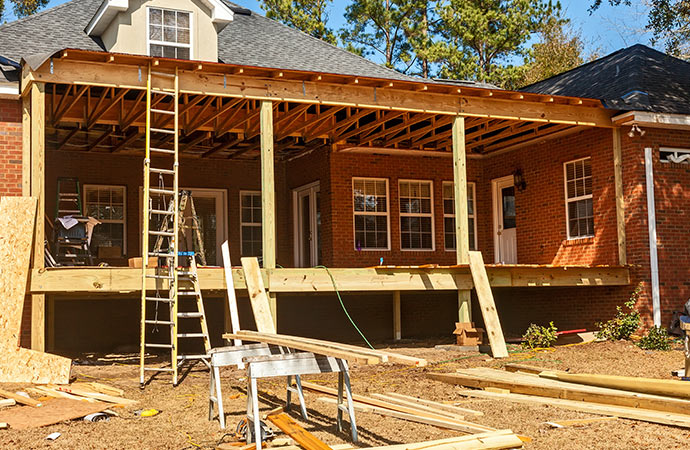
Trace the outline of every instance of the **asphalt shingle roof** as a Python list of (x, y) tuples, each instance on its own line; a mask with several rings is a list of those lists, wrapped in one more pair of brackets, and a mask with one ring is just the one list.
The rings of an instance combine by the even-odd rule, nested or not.
[(670, 56), (641, 44), (637, 44), (537, 83), (525, 87), (520, 90), (534, 93), (594, 98), (602, 100), (608, 108), (629, 111), (650, 111), (664, 113), (690, 114), (690, 63)]
[[(357, 76), (408, 80), (412, 78), (341, 49), (253, 12), (249, 13), (236, 5), (226, 1), (228, 5), (236, 11), (234, 18), (219, 34), (219, 61), (230, 64), (246, 65), (291, 70), (303, 70)], [(88, 36), (84, 30), (103, 0), (72, 0), (63, 4), (22, 19), (0, 26), (0, 55), (18, 62), (23, 57), (39, 54), (53, 53), (66, 48), (103, 51), (103, 46), (99, 39)]]

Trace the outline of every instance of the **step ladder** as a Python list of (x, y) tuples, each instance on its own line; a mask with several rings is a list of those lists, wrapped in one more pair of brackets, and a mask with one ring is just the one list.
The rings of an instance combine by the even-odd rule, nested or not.
[(82, 216), (82, 205), (80, 185), (78, 178), (72, 177), (58, 177), (57, 182), (56, 202), (55, 219), (67, 216)]
[[(87, 230), (83, 213), (81, 187), (78, 177), (59, 177), (57, 181), (55, 209), (55, 220), (53, 224), (53, 248), (55, 252), (55, 258), (50, 262), (62, 266), (95, 265), (91, 254)], [(80, 222), (68, 229), (64, 228), (59, 220), (66, 217), (72, 217)]]
[[(143, 187), (142, 272), (140, 358), (140, 383), (143, 388), (147, 371), (171, 373), (174, 386), (178, 380), (178, 368), (177, 361), (178, 257), (177, 241), (179, 220), (178, 190), (179, 172), (178, 138), (179, 134), (179, 84), (177, 68), (174, 73), (154, 71), (149, 63), (147, 74), (146, 94), (144, 179)], [(169, 367), (145, 367), (146, 350), (155, 348), (168, 350), (170, 355)], [(158, 331), (158, 326), (167, 327), (170, 338), (163, 342), (146, 342), (148, 330)], [(151, 236), (163, 238), (166, 244), (153, 253), (149, 247)], [(160, 304), (169, 306), (167, 320), (159, 320), (158, 313)], [(155, 257), (159, 261), (153, 274), (148, 273), (149, 257)], [(155, 296), (150, 296), (147, 287), (152, 278), (156, 286)], [(147, 317), (147, 306), (153, 302), (155, 314), (153, 320)], [(152, 187), (152, 178), (158, 175), (158, 183)], [(165, 295), (160, 295), (163, 287), (167, 288)], [(166, 203), (170, 202), (171, 208), (163, 207)]]

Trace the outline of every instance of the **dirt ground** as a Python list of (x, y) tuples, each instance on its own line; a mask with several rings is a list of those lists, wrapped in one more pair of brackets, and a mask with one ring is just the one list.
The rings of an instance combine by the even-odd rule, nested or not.
[[(453, 372), (456, 368), (481, 367), (501, 368), (507, 362), (519, 362), (542, 367), (580, 372), (670, 378), (671, 371), (682, 367), (683, 356), (679, 346), (669, 352), (644, 351), (627, 342), (606, 342), (560, 347), (552, 351), (522, 352), (518, 346), (510, 346), (511, 358), (496, 360), (481, 354), (434, 349), (435, 342), (404, 342), (396, 347), (397, 352), (427, 358), (431, 364), (425, 368), (412, 368), (392, 365), (352, 366), (351, 371), (353, 391), (358, 394), (395, 392), (440, 401), (456, 401), (459, 406), (483, 411), (485, 415), (465, 419), (501, 429), (509, 428), (534, 440), (524, 446), (528, 449), (690, 449), (690, 430), (621, 419), (576, 427), (553, 429), (543, 423), (547, 421), (591, 417), (595, 416), (546, 406), (532, 406), (479, 399), (466, 400), (458, 394), (459, 388), (424, 378), (426, 372)], [(137, 359), (133, 356), (82, 359), (72, 372), (81, 380), (102, 382), (125, 390), (127, 397), (140, 401), (136, 406), (119, 410), (120, 417), (112, 418), (107, 422), (89, 423), (77, 420), (31, 430), (0, 430), (0, 448), (105, 449), (213, 449), (220, 442), (230, 441), (236, 425), (246, 412), (246, 382), (244, 371), (229, 369), (221, 371), (228, 430), (221, 430), (217, 420), (208, 421), (208, 373), (201, 364), (193, 368), (179, 386), (172, 388), (166, 376), (161, 375), (143, 390), (139, 389)], [(361, 447), (411, 442), (451, 437), (459, 433), (360, 411), (356, 415)], [(318, 394), (305, 391), (310, 420), (306, 421), (293, 409), (291, 416), (307, 429), (328, 444), (350, 443), (349, 429), (337, 433), (335, 422), (335, 405), (318, 401)], [(285, 379), (272, 379), (259, 382), (261, 410), (268, 410), (283, 405), (285, 398)], [(333, 375), (303, 377), (304, 380), (335, 386), (338, 378)], [(161, 411), (158, 416), (147, 418), (136, 417), (133, 411), (142, 408), (155, 408)], [(55, 442), (46, 441), (44, 437), (53, 432), (63, 433)], [(17, 390), (21, 385), (4, 384), (1, 388)]]

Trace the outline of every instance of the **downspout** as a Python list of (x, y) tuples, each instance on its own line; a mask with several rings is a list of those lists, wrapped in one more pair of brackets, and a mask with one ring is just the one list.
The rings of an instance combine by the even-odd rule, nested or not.
[(646, 192), (647, 196), (648, 223), (649, 235), (650, 263), (652, 291), (653, 321), (655, 326), (660, 327), (661, 323), (660, 291), (659, 286), (658, 258), (657, 249), (657, 237), (655, 207), (653, 169), (652, 148), (646, 147), (645, 152)]

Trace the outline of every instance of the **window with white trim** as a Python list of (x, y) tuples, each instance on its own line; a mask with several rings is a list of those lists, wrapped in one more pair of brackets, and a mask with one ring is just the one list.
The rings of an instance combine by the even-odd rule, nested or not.
[(191, 59), (191, 12), (157, 8), (151, 8), (148, 8), (148, 28), (149, 56), (183, 59)]
[(399, 180), (399, 189), (400, 224), (401, 234), (401, 250), (434, 250), (433, 205), (433, 186), (431, 181)]
[(680, 164), (684, 163), (686, 164), (690, 163), (690, 149), (670, 148), (662, 147), (659, 148), (660, 160), (662, 162)]
[[(455, 251), (456, 247), (455, 222), (454, 187), (453, 182), (443, 182), (443, 189), (444, 230), (445, 249)], [(477, 242), (475, 212), (475, 183), (467, 183), (468, 224), (469, 246), (471, 251), (477, 249)]]
[(388, 179), (364, 178), (353, 178), (354, 242), (356, 250), (390, 250), (389, 231)]
[(84, 211), (86, 216), (98, 219), (102, 223), (94, 227), (90, 247), (92, 254), (97, 255), (107, 255), (111, 257), (115, 255), (122, 256), (126, 254), (126, 186), (90, 185), (84, 185)]
[(241, 191), (240, 196), (241, 224), (241, 252), (242, 256), (254, 256), (258, 257), (262, 255), (262, 220), (261, 193), (257, 191)]
[(592, 191), (592, 180), (591, 157), (577, 160), (564, 163), (567, 224), (568, 239), (575, 239), (594, 236), (593, 204)]

